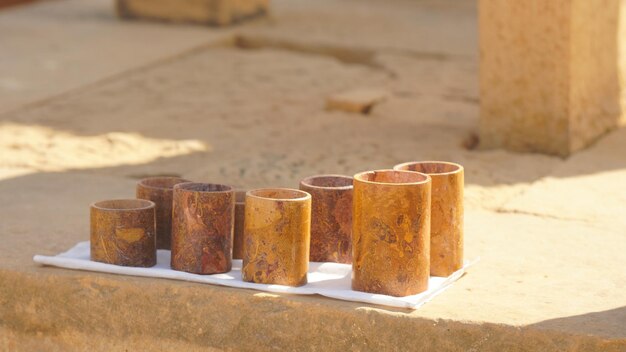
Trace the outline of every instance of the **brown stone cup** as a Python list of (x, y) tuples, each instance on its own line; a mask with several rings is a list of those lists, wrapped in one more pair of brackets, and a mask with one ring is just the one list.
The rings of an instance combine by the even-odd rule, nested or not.
[(233, 188), (226, 185), (188, 182), (174, 185), (173, 202), (171, 267), (175, 270), (198, 274), (211, 274), (222, 273), (230, 271), (232, 266), (232, 250), (234, 215), (234, 205), (235, 197)]
[(246, 191), (235, 191), (235, 219), (234, 228), (233, 251), (233, 259), (243, 259), (243, 236), (244, 230), (245, 208), (245, 203)]
[(311, 204), (311, 195), (303, 190), (280, 189), (261, 189), (248, 191), (246, 196), (244, 234), (244, 250), (242, 272), (243, 281), (267, 284), (277, 284), (291, 286), (300, 286), (306, 284), (309, 259)]
[(156, 219), (156, 243), (157, 249), (171, 249), (172, 204), (173, 198), (173, 185), (190, 181), (177, 177), (153, 177), (140, 180), (136, 187), (136, 198), (153, 201), (156, 205), (155, 209)]
[(428, 288), (430, 258), (429, 257), (430, 200), (431, 182), (429, 175), (414, 172), (387, 170), (361, 172), (354, 176), (353, 221), (353, 265), (352, 288), (357, 291), (397, 296), (405, 296), (417, 294), (424, 291)]
[(91, 230), (90, 241), (90, 252), (91, 260), (115, 265), (141, 267), (150, 267), (156, 264), (155, 206), (153, 202), (147, 200), (131, 199), (119, 199), (117, 200), (107, 200), (93, 203), (90, 208), (90, 226)]
[(306, 178), (300, 182), (300, 189), (312, 195), (311, 228), (310, 261), (319, 262), (325, 262), (352, 263), (352, 214), (353, 178), (349, 176), (335, 175), (320, 175)]
[(459, 164), (437, 161), (426, 161), (422, 162), (410, 162), (397, 165), (393, 169), (412, 171), (428, 174), (432, 179), (430, 252), (431, 264), (430, 275), (446, 277), (463, 267), (463, 255), (464, 241), (463, 228), (464, 206), (463, 200), (464, 184), (464, 168)]

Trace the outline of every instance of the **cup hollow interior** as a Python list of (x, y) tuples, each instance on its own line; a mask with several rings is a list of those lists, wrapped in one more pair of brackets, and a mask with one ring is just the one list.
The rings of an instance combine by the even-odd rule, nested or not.
[(323, 188), (344, 189), (348, 189), (353, 188), (353, 178), (349, 176), (339, 175), (319, 175), (315, 176), (307, 177), (300, 182), (305, 186), (313, 188)]
[(146, 178), (139, 181), (139, 185), (146, 188), (164, 189), (168, 190), (172, 189), (176, 185), (182, 183), (191, 182), (185, 179), (177, 177), (152, 177), (150, 178)]
[(401, 170), (418, 172), (433, 175), (439, 175), (450, 174), (458, 172), (464, 168), (460, 165), (455, 163), (438, 161), (425, 161), (423, 162), (410, 162), (397, 165), (394, 169), (397, 170)]
[(275, 189), (260, 189), (248, 191), (247, 195), (254, 197), (274, 200), (289, 201), (294, 201), (305, 200), (310, 197), (309, 193), (303, 191), (292, 189), (282, 189), (279, 188)]
[(395, 184), (419, 184), (428, 182), (429, 178), (427, 175), (421, 173), (408, 171), (396, 170), (376, 170), (374, 171), (367, 171), (355, 175), (355, 180), (372, 183)]
[(100, 210), (108, 210), (112, 211), (121, 210), (142, 210), (151, 208), (155, 206), (155, 205), (152, 201), (140, 199), (118, 199), (114, 200), (106, 200), (97, 202), (92, 204), (92, 207), (96, 208)]
[(177, 189), (194, 192), (205, 192), (209, 193), (228, 192), (232, 191), (233, 189), (231, 186), (220, 184), (203, 183), (193, 182), (188, 182), (186, 183), (181, 183), (174, 186), (175, 189)]

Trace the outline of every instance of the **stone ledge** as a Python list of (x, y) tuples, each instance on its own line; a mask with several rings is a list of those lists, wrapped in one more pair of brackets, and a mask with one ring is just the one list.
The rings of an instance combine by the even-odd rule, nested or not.
[(173, 281), (108, 275), (47, 268), (35, 273), (0, 270), (0, 332), (0, 348), (24, 347), (39, 341), (53, 349), (82, 349), (95, 345), (108, 350), (119, 350), (138, 345), (144, 350), (160, 350), (165, 346), (175, 347), (254, 351), (261, 349), (294, 350), (364, 350), (383, 351), (416, 349), (446, 351), (558, 350), (565, 351), (619, 351), (626, 348), (626, 339), (610, 340), (592, 336), (569, 334), (556, 331), (496, 324), (427, 319), (411, 316), (405, 311), (332, 300), (317, 296), (283, 296), (253, 291)]

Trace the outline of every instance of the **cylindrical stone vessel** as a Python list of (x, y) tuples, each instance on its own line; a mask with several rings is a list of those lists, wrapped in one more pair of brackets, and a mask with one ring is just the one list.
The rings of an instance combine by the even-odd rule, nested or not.
[(463, 232), (464, 200), (464, 169), (460, 164), (438, 161), (425, 161), (423, 162), (410, 162), (397, 165), (393, 169), (413, 171), (429, 175), (432, 179), (430, 256), (431, 260), (430, 272), (432, 276), (446, 277), (463, 267), (464, 236)]
[(246, 191), (236, 191), (235, 196), (236, 196), (235, 209), (234, 237), (233, 244), (233, 259), (243, 259), (243, 236), (244, 230), (245, 208), (245, 203)]
[(198, 274), (211, 274), (222, 273), (230, 271), (232, 266), (232, 249), (234, 217), (234, 207), (235, 197), (233, 188), (226, 185), (189, 182), (174, 185), (173, 203), (171, 267), (175, 270)]
[(310, 256), (310, 261), (319, 262), (325, 262), (352, 263), (352, 214), (353, 178), (349, 176), (337, 175), (321, 175), (305, 178), (300, 183), (300, 189), (309, 193), (312, 197)]
[(354, 176), (353, 221), (353, 265), (352, 288), (357, 291), (397, 296), (413, 295), (427, 290), (429, 277), (429, 252), (430, 204), (431, 181), (428, 175), (408, 171), (378, 170), (359, 173)]
[(309, 256), (311, 206), (311, 196), (307, 192), (291, 189), (259, 189), (247, 191), (245, 209), (244, 236), (244, 250), (242, 276), (244, 281), (267, 284), (277, 284), (291, 286), (300, 286), (307, 283), (307, 276)]
[(153, 177), (140, 180), (136, 187), (136, 198), (153, 201), (155, 203), (156, 225), (156, 243), (157, 249), (171, 249), (172, 204), (173, 198), (173, 185), (190, 181), (177, 177)]
[(152, 201), (135, 199), (119, 199), (117, 200), (107, 200), (93, 203), (90, 208), (90, 226), (91, 230), (90, 241), (91, 260), (115, 265), (141, 267), (150, 267), (156, 265), (155, 205)]

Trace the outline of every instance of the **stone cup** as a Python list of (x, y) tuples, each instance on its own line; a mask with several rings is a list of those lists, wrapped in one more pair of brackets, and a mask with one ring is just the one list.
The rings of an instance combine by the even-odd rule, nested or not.
[(233, 244), (233, 259), (243, 259), (243, 236), (244, 230), (245, 208), (245, 201), (246, 191), (236, 191), (235, 196), (236, 196), (235, 209), (234, 237)]
[(463, 267), (464, 236), (463, 227), (464, 205), (463, 201), (464, 181), (464, 170), (462, 166), (454, 163), (438, 161), (426, 161), (422, 162), (410, 162), (397, 165), (393, 169), (419, 172), (430, 176), (432, 180), (431, 209), (430, 266), (430, 275), (446, 277)]
[(137, 184), (136, 189), (136, 198), (153, 201), (155, 203), (156, 225), (156, 243), (157, 249), (171, 249), (172, 206), (173, 196), (173, 185), (190, 181), (177, 177), (152, 177), (140, 180)]
[(309, 193), (312, 197), (311, 226), (310, 261), (319, 262), (325, 262), (352, 263), (352, 214), (353, 178), (349, 176), (335, 175), (321, 175), (305, 178), (300, 183), (300, 189)]
[(309, 259), (311, 204), (311, 195), (304, 191), (278, 188), (279, 189), (260, 189), (248, 191), (246, 195), (244, 231), (244, 249), (242, 273), (243, 281), (267, 284), (277, 284), (291, 286), (300, 286), (306, 284)]
[(354, 176), (353, 221), (353, 265), (352, 288), (357, 291), (397, 296), (413, 295), (427, 290), (429, 277), (429, 255), (430, 201), (431, 181), (428, 175), (415, 172), (387, 170), (361, 172)]
[(135, 199), (118, 199), (116, 200), (107, 200), (94, 203), (90, 206), (90, 252), (91, 260), (115, 265), (139, 267), (150, 267), (156, 265), (155, 205), (152, 201)]
[(232, 249), (234, 218), (234, 205), (235, 197), (233, 188), (227, 185), (189, 182), (175, 185), (173, 191), (173, 203), (171, 267), (175, 270), (198, 274), (212, 274), (228, 272), (232, 267)]

